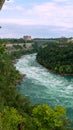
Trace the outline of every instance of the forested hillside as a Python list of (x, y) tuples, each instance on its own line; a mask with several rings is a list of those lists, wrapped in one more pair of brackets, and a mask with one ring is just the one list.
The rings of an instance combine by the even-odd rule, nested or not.
[(41, 47), (37, 55), (37, 61), (41, 64), (43, 65), (50, 70), (54, 72), (59, 73), (65, 75), (73, 75), (73, 43), (59, 43), (61, 44), (57, 43), (53, 43), (49, 44), (49, 45), (45, 47)]

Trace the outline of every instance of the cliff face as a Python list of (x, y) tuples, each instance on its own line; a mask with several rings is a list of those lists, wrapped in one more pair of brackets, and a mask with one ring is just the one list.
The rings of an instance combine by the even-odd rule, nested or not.
[(5, 1), (6, 0), (0, 0), (0, 11), (2, 7)]

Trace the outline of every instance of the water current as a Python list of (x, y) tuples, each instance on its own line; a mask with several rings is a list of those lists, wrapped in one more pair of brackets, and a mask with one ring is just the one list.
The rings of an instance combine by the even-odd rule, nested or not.
[(48, 103), (51, 106), (53, 107), (57, 105), (59, 106), (63, 106), (67, 108), (67, 113), (70, 118), (73, 119), (73, 77), (67, 76), (59, 76), (61, 75), (51, 73), (46, 69), (42, 66), (36, 62), (36, 54), (29, 54), (31, 55), (27, 55), (23, 56), (19, 59), (15, 65), (17, 70), (19, 70), (21, 74), (26, 74), (26, 76), (23, 80), (22, 82), (17, 88), (21, 93), (22, 95), (29, 96), (32, 104), (39, 104), (39, 103), (41, 104), (46, 103), (44, 104)]

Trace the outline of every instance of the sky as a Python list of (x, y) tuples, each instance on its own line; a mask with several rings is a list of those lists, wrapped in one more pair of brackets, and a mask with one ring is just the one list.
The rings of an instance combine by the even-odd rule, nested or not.
[(6, 0), (6, 1), (1, 11), (0, 12), (0, 26), (2, 26), (2, 28), (0, 30), (0, 38), (20, 38), (24, 36), (25, 35), (30, 35), (34, 38), (39, 38), (37, 37), (46, 38), (63, 37), (72, 37), (73, 35), (73, 0), (12, 0), (8, 1)]

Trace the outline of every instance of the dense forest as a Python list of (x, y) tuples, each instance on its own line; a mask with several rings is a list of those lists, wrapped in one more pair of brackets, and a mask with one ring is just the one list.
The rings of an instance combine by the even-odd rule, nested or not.
[(26, 42), (26, 40), (22, 38), (16, 39), (18, 38), (2, 38), (4, 39), (0, 39), (0, 42), (2, 42), (6, 44), (7, 43), (14, 43), (12, 44), (17, 43), (26, 43), (27, 42), (28, 43), (33, 41), (31, 40), (27, 40)]
[(37, 55), (37, 61), (41, 64), (43, 65), (51, 71), (64, 75), (73, 75), (73, 43), (69, 42), (63, 43), (59, 42), (61, 43), (53, 43), (49, 44), (46, 46), (41, 47)]
[(10, 56), (7, 52), (6, 48), (5, 48), (4, 44), (1, 43), (0, 46), (0, 130), (35, 130), (72, 130), (71, 125), (71, 123), (69, 119), (67, 118), (66, 113), (66, 109), (63, 107), (57, 106), (53, 108), (52, 108), (47, 104), (40, 105), (40, 104), (33, 106), (31, 104), (29, 98), (23, 96), (19, 94), (16, 88), (17, 84), (21, 81), (23, 76), (19, 74), (19, 73), (16, 69), (12, 63), (11, 57)]

